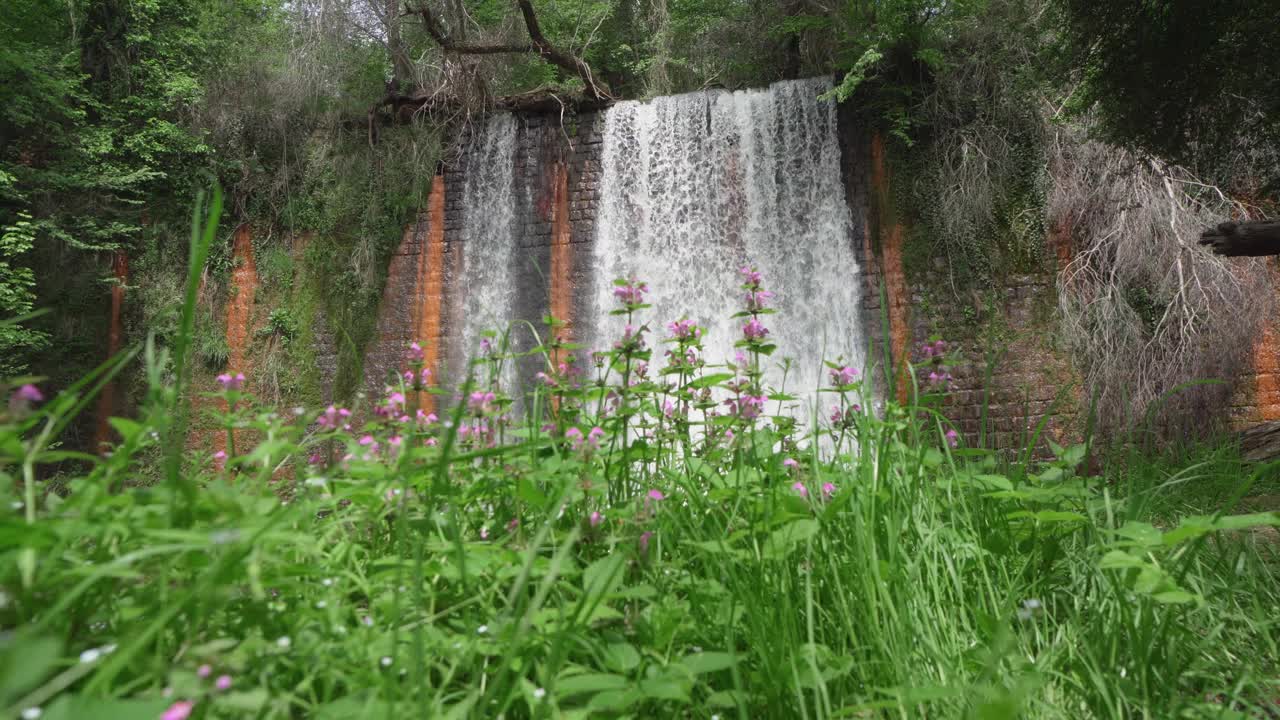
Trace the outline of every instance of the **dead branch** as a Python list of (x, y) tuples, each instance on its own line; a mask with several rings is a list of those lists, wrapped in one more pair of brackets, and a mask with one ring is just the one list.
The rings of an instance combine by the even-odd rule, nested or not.
[(1256, 257), (1280, 255), (1280, 221), (1256, 221), (1239, 223), (1231, 222), (1222, 223), (1213, 228), (1202, 232), (1199, 244), (1208, 247), (1216, 254), (1229, 257)]
[(587, 96), (596, 100), (609, 100), (613, 99), (606, 84), (596, 79), (590, 67), (582, 58), (557, 48), (543, 34), (534, 9), (530, 0), (514, 0), (521, 13), (530, 43), (502, 43), (484, 44), (455, 42), (439, 22), (429, 7), (422, 5), (414, 12), (422, 18), (424, 29), (440, 46), (447, 53), (466, 55), (482, 55), (512, 53), (536, 53), (547, 62), (574, 74), (582, 79)]

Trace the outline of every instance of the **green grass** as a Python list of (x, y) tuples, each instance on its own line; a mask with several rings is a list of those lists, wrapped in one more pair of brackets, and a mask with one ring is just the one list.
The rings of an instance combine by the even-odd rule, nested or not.
[[(654, 354), (631, 341), (609, 355), (601, 381), (574, 387), (560, 371), (526, 398), (527, 420), (502, 421), (511, 409), (500, 392), (470, 404), (471, 385), (486, 392), (503, 352), (481, 362), (445, 424), (378, 420), (352, 432), (316, 426), (314, 413), (276, 412), (233, 390), (226, 419), (262, 441), (226, 462), (186, 454), (177, 473), (152, 486), (137, 483), (148, 457), (176, 457), (174, 389), (153, 352), (145, 359), (152, 388), (136, 419), (116, 421), (122, 443), (58, 494), (41, 492), (37, 468), (69, 459), (52, 441), (115, 364), (36, 409), (13, 408), (0, 424), (0, 626), (0, 706), (9, 716), (39, 706), (45, 718), (156, 718), (179, 699), (192, 701), (198, 718), (633, 717), (1230, 718), (1275, 713), (1278, 657), (1275, 547), (1256, 528), (1280, 525), (1277, 513), (1218, 514), (1273, 469), (1244, 467), (1229, 450), (1212, 449), (1171, 462), (1131, 456), (1093, 477), (1080, 474), (1085, 447), (1057, 448), (1050, 462), (1013, 462), (986, 450), (949, 448), (934, 397), (852, 414), (838, 428), (816, 423), (817, 442), (772, 416), (703, 418), (700, 388), (741, 382), (752, 393), (768, 345), (743, 341), (752, 360), (736, 368), (680, 368), (648, 380), (637, 364)], [(860, 383), (826, 389), (832, 402), (870, 406)], [(1214, 487), (1218, 502), (1197, 499), (1189, 517), (1173, 495), (1196, 487)], [(694, 409), (687, 424), (666, 417), (663, 400)], [(598, 448), (572, 437), (601, 427)]]

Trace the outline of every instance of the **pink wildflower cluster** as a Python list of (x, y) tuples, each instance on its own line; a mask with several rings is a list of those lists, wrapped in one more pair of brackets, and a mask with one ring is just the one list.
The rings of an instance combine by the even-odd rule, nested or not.
[(743, 334), (746, 339), (752, 341), (762, 340), (769, 334), (768, 330), (758, 318), (752, 317), (743, 327)]
[(402, 376), (404, 381), (405, 386), (414, 390), (420, 390), (430, 385), (432, 373), (430, 369), (425, 367), (416, 373), (414, 370), (405, 370)]
[(16, 416), (21, 416), (28, 412), (33, 404), (44, 401), (44, 397), (40, 390), (34, 385), (30, 384), (25, 384), (17, 389), (10, 398), (8, 405), (10, 413)]
[(924, 379), (930, 389), (945, 391), (953, 379), (952, 375), (947, 371), (944, 365), (946, 354), (950, 348), (949, 344), (941, 339), (931, 343), (924, 343), (920, 345), (918, 353), (922, 359), (922, 363), (929, 367), (930, 371)]
[(216, 380), (224, 391), (232, 392), (241, 390), (246, 380), (246, 376), (241, 372), (237, 372), (234, 376), (229, 373), (223, 373), (217, 376)]
[(857, 416), (860, 414), (862, 409), (860, 404), (855, 403), (844, 409), (838, 406), (833, 406), (829, 417), (834, 428), (841, 429), (851, 427), (855, 425)]
[(600, 426), (595, 426), (584, 436), (583, 432), (577, 427), (571, 427), (565, 431), (565, 439), (570, 442), (574, 451), (579, 452), (590, 452), (599, 449), (600, 443), (606, 434)]
[(624, 306), (633, 307), (644, 303), (644, 294), (649, 291), (647, 284), (638, 281), (633, 277), (617, 285), (613, 290), (613, 294)]
[(494, 403), (496, 400), (496, 394), (491, 391), (473, 391), (468, 398), (468, 409), (477, 415), (486, 415), (491, 414), (494, 410)]
[(830, 370), (829, 374), (832, 385), (839, 387), (844, 387), (852, 384), (856, 381), (860, 374), (858, 370), (849, 366), (844, 366), (839, 368)]
[(638, 329), (629, 323), (624, 327), (624, 331), (622, 339), (614, 343), (614, 350), (643, 350), (646, 346), (643, 335), (647, 328), (643, 326)]
[(350, 431), (349, 419), (351, 415), (351, 411), (344, 408), (340, 408), (330, 405), (317, 419), (317, 423), (322, 429)]
[(667, 329), (672, 338), (680, 340), (696, 339), (702, 337), (702, 329), (689, 319), (680, 319), (667, 324)]
[[(775, 296), (773, 293), (765, 290), (758, 289), (756, 290), (749, 290), (746, 295), (746, 306), (749, 311), (756, 312), (765, 310), (767, 301)], [(760, 273), (754, 273), (757, 277)]]
[(725, 404), (729, 406), (731, 412), (744, 420), (752, 420), (760, 416), (763, 412), (766, 399), (765, 395), (755, 394), (747, 394), (726, 400)]

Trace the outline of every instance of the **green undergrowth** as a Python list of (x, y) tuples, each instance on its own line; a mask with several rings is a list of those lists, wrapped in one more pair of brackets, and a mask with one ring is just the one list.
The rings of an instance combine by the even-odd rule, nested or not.
[[(139, 353), (134, 350), (45, 402), (19, 389), (0, 420), (0, 707), (7, 716), (156, 718), (649, 717), (1245, 718), (1275, 711), (1277, 550), (1265, 532), (1280, 524), (1280, 513), (1237, 513), (1238, 500), (1274, 479), (1275, 467), (1248, 468), (1225, 448), (1160, 462), (1136, 456), (1087, 474), (1088, 446), (1057, 447), (1044, 462), (961, 446), (939, 414), (937, 392), (876, 409), (855, 368), (834, 366), (821, 395), (839, 416), (797, 427), (781, 407), (798, 399), (760, 384), (772, 346), (756, 328), (770, 317), (759, 299), (744, 312), (743, 358), (728, 366), (700, 365), (700, 335), (691, 324), (672, 325), (665, 340), (646, 327), (642, 284), (620, 283), (621, 313), (638, 327), (602, 357), (596, 380), (551, 363), (517, 415), (500, 366), (512, 359), (500, 346), (477, 361), (462, 394), (436, 393), (438, 418), (414, 406), (418, 380), (388, 394), (367, 426), (351, 427), (342, 409), (282, 411), (244, 392), (230, 376), (216, 394), (230, 406), (219, 421), (258, 441), (233, 447), (226, 458), (184, 451), (181, 419), (197, 277), (192, 274), (170, 364), (154, 344), (141, 350), (148, 388), (136, 417), (116, 420), (120, 445), (52, 493), (37, 480), (39, 467), (67, 459), (55, 441), (104, 380)], [(1152, 503), (1202, 484), (1222, 492), (1190, 508)], [(644, 336), (675, 349), (662, 368)], [(410, 347), (405, 369), (419, 376), (422, 353)], [(201, 266), (208, 233), (193, 245), (192, 266)], [(760, 293), (760, 278), (748, 272), (747, 293)], [(553, 358), (567, 348), (535, 349)]]

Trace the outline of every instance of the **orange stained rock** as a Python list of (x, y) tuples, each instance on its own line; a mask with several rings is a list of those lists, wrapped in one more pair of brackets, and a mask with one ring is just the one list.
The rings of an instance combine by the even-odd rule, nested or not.
[[(442, 174), (437, 174), (433, 179), (427, 202), (428, 217), (425, 244), (419, 254), (416, 286), (421, 298), (415, 309), (414, 325), (416, 338), (424, 345), (424, 364), (432, 373), (432, 385), (436, 380), (440, 356), (442, 303), (444, 294), (444, 230), (445, 184)], [(434, 412), (434, 396), (424, 390), (417, 395), (418, 406), (426, 412)]]
[[(566, 324), (557, 333), (562, 342), (572, 342), (572, 301), (573, 293), (572, 272), (571, 231), (569, 216), (568, 168), (564, 162), (557, 162), (554, 167), (552, 195), (551, 222), (552, 227), (550, 269), (550, 292), (549, 305), (550, 315)], [(558, 349), (552, 361), (558, 365), (563, 360)]]
[(902, 259), (902, 249), (904, 238), (904, 229), (893, 211), (890, 190), (890, 177), (885, 158), (885, 147), (882, 135), (878, 132), (873, 135), (871, 146), (872, 181), (879, 227), (881, 273), (885, 286), (890, 335), (889, 342), (893, 361), (899, 368), (897, 379), (896, 395), (899, 402), (906, 403), (910, 384), (910, 379), (906, 369), (910, 339), (910, 330), (908, 322), (908, 305), (910, 301)]
[[(1280, 421), (1280, 320), (1273, 317), (1254, 346), (1253, 351), (1253, 361), (1255, 377), (1255, 402), (1257, 406), (1260, 422)], [(1273, 266), (1271, 276), (1273, 289), (1280, 295), (1280, 266)], [(1277, 302), (1280, 303), (1280, 297), (1276, 297)]]
[(226, 335), (229, 359), (227, 371), (232, 374), (239, 373), (250, 375), (248, 347), (252, 329), (254, 303), (258, 284), (252, 237), (249, 225), (245, 223), (236, 228), (233, 243), (233, 257), (234, 267), (231, 278), (231, 293), (226, 312)]
[[(125, 290), (128, 280), (128, 260), (124, 250), (116, 250), (112, 257), (112, 268), (115, 281), (111, 289), (111, 306), (108, 339), (108, 358), (114, 357), (120, 350), (122, 342), (122, 332), (121, 315)], [(115, 382), (111, 381), (104, 386), (98, 399), (97, 418), (94, 447), (98, 451), (104, 450), (111, 437), (111, 430), (108, 420), (115, 411)]]

